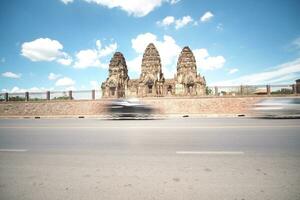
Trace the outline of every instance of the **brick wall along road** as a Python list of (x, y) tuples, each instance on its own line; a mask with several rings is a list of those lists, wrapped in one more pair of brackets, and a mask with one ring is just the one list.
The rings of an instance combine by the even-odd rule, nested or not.
[[(249, 114), (249, 108), (256, 102), (263, 98), (261, 97), (202, 97), (200, 98), (145, 98), (140, 100), (146, 104), (152, 105), (158, 109), (160, 113), (167, 114)], [(25, 102), (0, 102), (0, 116), (44, 116), (67, 115), (100, 115), (105, 114), (105, 104), (110, 100), (106, 99), (100, 100), (77, 100), (55, 101)]]

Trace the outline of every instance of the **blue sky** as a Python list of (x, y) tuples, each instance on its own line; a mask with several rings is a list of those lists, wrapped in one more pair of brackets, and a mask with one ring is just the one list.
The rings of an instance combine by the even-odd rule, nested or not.
[(193, 51), (197, 61), (198, 72), (206, 78), (208, 85), (268, 84), (281, 84), (292, 83), (300, 77), (300, 1), (296, 0), (253, 0), (249, 1), (231, 0), (119, 0), (112, 1), (102, 0), (28, 0), (24, 1), (14, 0), (1, 0), (0, 5), (0, 90), (14, 92), (45, 90), (84, 89), (99, 88), (101, 82), (106, 79), (109, 61), (115, 51), (120, 51), (124, 54), (129, 70), (129, 78), (139, 78), (141, 58), (146, 45), (150, 42), (154, 42), (160, 52), (165, 76), (171, 78), (176, 72), (176, 63), (181, 49), (185, 46), (189, 46)]

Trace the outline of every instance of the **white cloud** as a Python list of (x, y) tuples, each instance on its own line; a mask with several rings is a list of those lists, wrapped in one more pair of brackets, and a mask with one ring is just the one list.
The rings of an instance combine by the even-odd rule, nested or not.
[(88, 49), (86, 50), (82, 50), (76, 54), (77, 61), (75, 62), (74, 67), (77, 68), (95, 67), (101, 66), (100, 65), (100, 63), (97, 50)]
[[(56, 40), (54, 40), (47, 38), (40, 38), (33, 41), (23, 43), (21, 53), (25, 57), (30, 59), (30, 60), (35, 62), (40, 61), (55, 61), (63, 65), (72, 65), (73, 61), (72, 57), (67, 54), (68, 53), (62, 51), (63, 47), (61, 43)], [(75, 55), (77, 59), (74, 65), (75, 68), (98, 67), (107, 67), (100, 62), (100, 58), (106, 57), (114, 52), (117, 48), (117, 44), (113, 43), (101, 49), (101, 41), (97, 39), (96, 44), (97, 49), (88, 49), (80, 51)]]
[(71, 3), (75, 0), (62, 0), (60, 1), (67, 5), (69, 3)]
[[(151, 33), (145, 33), (139, 35), (135, 38), (131, 40), (132, 44), (132, 48), (138, 53), (138, 56), (126, 62), (129, 69), (129, 72), (133, 71), (139, 73), (141, 69), (142, 56), (146, 48), (149, 43), (154, 43), (154, 44), (159, 52), (161, 59), (162, 66), (162, 70), (166, 78), (173, 78), (176, 71), (176, 64), (182, 48), (176, 43), (175, 39), (168, 35), (164, 35), (163, 40), (158, 40), (157, 36)], [(194, 49), (193, 52), (197, 63), (198, 69), (212, 70), (222, 68), (226, 61), (223, 56), (218, 56), (214, 57), (209, 55), (207, 49)]]
[(171, 0), (169, 1), (171, 5), (177, 4), (177, 3), (181, 1), (182, 0)]
[(175, 21), (175, 25), (176, 23), (175, 28), (177, 29), (181, 28), (193, 22), (194, 20), (189, 16), (186, 16), (182, 17), (182, 18)]
[(142, 56), (141, 54), (139, 55), (133, 59), (125, 62), (127, 62), (127, 64), (129, 73), (133, 72), (134, 73), (141, 73), (141, 66), (142, 60)]
[(181, 50), (181, 48), (171, 36), (165, 35), (164, 36), (162, 41), (157, 40), (157, 36), (151, 33), (144, 33), (146, 34), (141, 34), (139, 35), (135, 38), (131, 40), (132, 44), (132, 48), (138, 53), (138, 56), (131, 60), (127, 62), (128, 67), (130, 73), (130, 70), (134, 70), (136, 72), (140, 72), (141, 68), (142, 54), (143, 56), (144, 51), (149, 43), (154, 43), (154, 44), (159, 52), (161, 59), (163, 69), (163, 73), (165, 73), (165, 78), (170, 78), (174, 77), (174, 68), (176, 71), (176, 63)]
[(201, 61), (204, 61), (202, 64), (200, 59), (200, 62), (199, 67), (202, 68), (211, 70), (216, 69), (222, 68), (226, 61), (224, 57), (222, 56), (218, 56), (214, 57), (207, 57), (207, 58)]
[(233, 74), (239, 71), (239, 69), (235, 68), (231, 69), (227, 72), (230, 74)]
[(219, 30), (220, 32), (224, 30), (223, 24), (221, 23), (219, 23), (216, 28), (218, 32)]
[[(13, 93), (24, 92), (28, 91), (24, 89), (21, 89), (15, 86), (15, 88), (14, 86), (10, 92)], [(9, 92), (8, 90), (7, 92)]]
[(299, 48), (300, 48), (300, 37), (296, 38), (293, 42), (293, 44)]
[(176, 66), (174, 65), (172, 66), (167, 66), (169, 67), (165, 66), (162, 66), (162, 71), (163, 73), (165, 78), (174, 78), (174, 76), (176, 73)]
[(168, 16), (163, 19), (163, 20), (155, 22), (158, 23), (156, 24), (160, 26), (167, 27), (173, 25), (175, 26), (175, 29), (179, 29), (189, 24), (194, 23), (192, 24), (197, 25), (199, 24), (195, 21), (193, 19), (191, 16), (183, 16), (182, 18), (176, 19), (172, 16)]
[[(104, 6), (110, 9), (117, 8), (118, 8), (126, 12), (130, 15), (132, 15), (136, 17), (143, 17), (147, 15), (151, 12), (156, 8), (161, 6), (163, 4), (162, 3), (166, 2), (172, 5), (176, 4), (181, 1), (179, 0), (84, 0), (89, 3), (93, 3), (97, 4), (101, 6)], [(64, 1), (70, 1), (72, 2), (74, 0), (61, 0)]]
[(291, 46), (294, 48), (292, 49), (299, 50), (300, 48), (300, 37), (296, 38), (296, 39), (292, 41)]
[(57, 86), (73, 86), (75, 85), (75, 81), (68, 77), (65, 77), (58, 79), (55, 84)]
[(146, 34), (141, 34), (136, 37), (137, 38), (132, 40), (132, 48), (138, 53), (144, 54), (143, 53), (149, 43), (154, 43), (154, 44), (158, 50), (161, 58), (162, 64), (167, 66), (168, 65), (173, 64), (179, 54), (181, 50), (181, 48), (171, 36), (165, 35), (164, 36), (162, 41), (157, 40), (157, 36), (151, 33), (144, 33)]
[(28, 58), (32, 61), (51, 61), (55, 60), (59, 55), (60, 57), (61, 51), (59, 50), (63, 49), (63, 46), (58, 41), (49, 39), (50, 38), (40, 38), (30, 42), (26, 42), (22, 44), (22, 54), (23, 56)]
[(133, 49), (138, 53), (143, 53), (147, 45), (152, 42), (152, 43), (157, 42), (157, 36), (151, 33), (144, 33), (146, 34), (141, 34), (139, 35), (135, 38), (131, 40), (132, 46)]
[(69, 66), (72, 62), (72, 59), (68, 58), (66, 59), (58, 59), (57, 62), (63, 65)]
[(117, 47), (117, 43), (113, 43), (107, 46), (102, 49), (99, 49), (98, 52), (100, 58), (105, 57), (112, 54), (116, 51)]
[(57, 62), (63, 65), (64, 65), (68, 66), (72, 64), (73, 60), (67, 53), (63, 52), (62, 55), (62, 57), (58, 59), (57, 58)]
[(209, 55), (208, 51), (206, 49), (202, 48), (203, 49), (198, 49), (194, 50), (194, 53), (197, 59), (198, 57), (200, 61), (201, 60), (208, 57)]
[(61, 77), (61, 74), (56, 74), (51, 72), (48, 76), (48, 79), (51, 80), (55, 80), (60, 77)]
[(98, 81), (92, 80), (94, 81), (90, 81), (90, 84), (91, 88), (96, 90), (100, 89), (100, 83)]
[(226, 59), (222, 56), (210, 56), (207, 50), (202, 48), (203, 49), (197, 49), (193, 50), (194, 55), (197, 63), (198, 68), (206, 70), (213, 70), (218, 69), (223, 67), (226, 61)]
[(48, 88), (40, 87), (42, 88), (35, 87), (24, 89), (26, 88), (20, 88), (17, 86), (15, 86), (11, 89), (4, 89), (0, 90), (3, 92), (14, 93), (18, 93), (33, 92), (42, 92), (51, 91), (55, 88)]
[(76, 55), (76, 61), (74, 65), (74, 68), (85, 69), (83, 68), (92, 67), (98, 67), (107, 68), (108, 66), (107, 64), (103, 64), (101, 61), (101, 58), (107, 57), (115, 52), (117, 48), (117, 43), (113, 43), (108, 45), (103, 48), (102, 47), (101, 42), (102, 41), (98, 40), (96, 42), (96, 49), (88, 49), (79, 51)]
[(214, 17), (213, 13), (212, 13), (209, 11), (208, 11), (200, 18), (201, 22), (206, 22), (210, 20)]
[(102, 44), (100, 40), (96, 40), (96, 46), (98, 50), (100, 50), (102, 46)]
[(72, 61), (71, 57), (66, 53), (62, 51), (63, 47), (63, 46), (59, 41), (50, 39), (48, 38), (40, 38), (30, 42), (26, 42), (22, 44), (21, 55), (35, 62), (40, 61), (48, 61), (48, 62), (57, 60), (56, 61), (58, 62), (65, 65), (70, 65)]
[(175, 18), (172, 16), (168, 16), (166, 17), (161, 21), (157, 21), (157, 24), (161, 26), (168, 26), (174, 23), (175, 22)]
[[(136, 17), (141, 17), (145, 16), (155, 9), (157, 7), (161, 6), (162, 2), (166, 1), (167, 2), (166, 0), (85, 0), (86, 2), (91, 3), (95, 3), (99, 5), (107, 7), (111, 9), (114, 8), (118, 8), (126, 12), (130, 15), (132, 15)], [(175, 1), (171, 0), (170, 3), (175, 3)]]
[(163, 39), (165, 40), (161, 41), (157, 41), (157, 47), (161, 57), (163, 66), (168, 66), (176, 63), (180, 52), (181, 52), (181, 48), (171, 36), (166, 35), (164, 35)]
[[(133, 59), (128, 61), (127, 63), (129, 70), (133, 70), (135, 72), (140, 72), (141, 68), (142, 56), (146, 48), (149, 43), (154, 43), (159, 52), (161, 59), (162, 64), (163, 72), (166, 78), (173, 78), (176, 71), (176, 65), (178, 57), (182, 49), (171, 36), (165, 35), (164, 36), (162, 41), (157, 40), (157, 36), (151, 33), (146, 33), (144, 34), (139, 34), (136, 38), (132, 39), (132, 47), (139, 55)], [(197, 49), (193, 50), (194, 55), (197, 63), (198, 69), (211, 70), (218, 69), (223, 67), (226, 61), (223, 56), (210, 56), (207, 50), (202, 48), (203, 49)]]
[(5, 72), (3, 73), (2, 74), (3, 78), (4, 77), (18, 79), (21, 77), (21, 74), (16, 74), (12, 72)]
[(252, 74), (239, 77), (240, 78), (224, 81), (214, 83), (214, 85), (248, 85), (269, 84), (289, 84), (294, 83), (295, 79), (299, 78), (300, 72), (300, 58), (296, 59), (296, 60), (282, 64), (278, 66), (271, 68), (271, 70), (266, 71)]
[(64, 90), (67, 91), (71, 91), (69, 90), (75, 91), (76, 89), (76, 87), (74, 86), (68, 86), (70, 87), (65, 87)]

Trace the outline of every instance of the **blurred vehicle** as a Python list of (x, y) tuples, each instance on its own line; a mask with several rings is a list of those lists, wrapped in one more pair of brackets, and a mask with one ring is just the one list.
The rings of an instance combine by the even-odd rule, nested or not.
[(115, 119), (122, 118), (134, 118), (147, 119), (151, 117), (154, 112), (154, 108), (148, 105), (146, 105), (140, 102), (136, 99), (116, 99), (107, 104), (107, 112), (109, 113), (111, 117)]
[(260, 117), (275, 117), (277, 118), (300, 117), (300, 98), (273, 98), (269, 99), (265, 99), (260, 101), (261, 102), (256, 103), (252, 109), (252, 111), (254, 111), (255, 116)]

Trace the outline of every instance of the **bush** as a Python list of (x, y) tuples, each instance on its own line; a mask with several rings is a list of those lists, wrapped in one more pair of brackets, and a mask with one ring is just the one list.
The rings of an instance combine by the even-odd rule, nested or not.
[(213, 92), (211, 88), (206, 87), (206, 95), (210, 95), (214, 93)]
[(293, 90), (291, 89), (286, 88), (282, 88), (279, 90), (271, 92), (271, 94), (293, 94)]
[(15, 96), (11, 96), (13, 97), (9, 97), (9, 101), (25, 101), (25, 97)]

